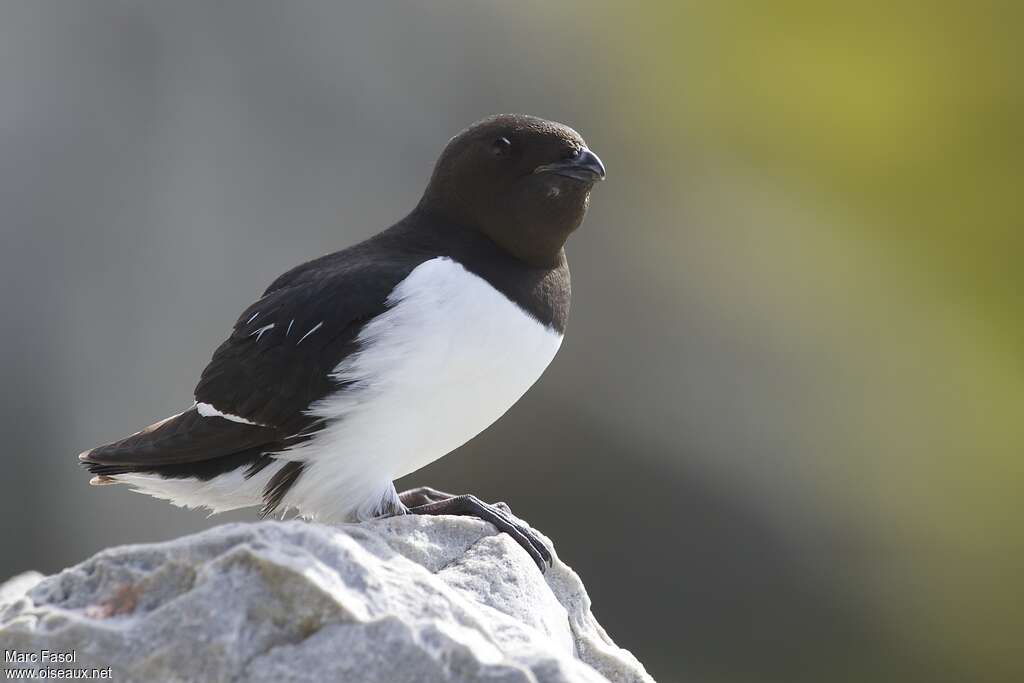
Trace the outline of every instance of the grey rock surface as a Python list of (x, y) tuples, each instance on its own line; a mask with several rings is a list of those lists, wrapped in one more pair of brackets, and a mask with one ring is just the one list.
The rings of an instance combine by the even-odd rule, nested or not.
[(476, 518), (407, 516), (354, 525), (328, 526), (297, 521), (226, 525), (169, 542), (111, 548), (52, 577), (27, 572), (0, 586), (0, 649), (22, 652), (75, 651), (74, 664), (1, 664), (6, 667), (111, 668), (112, 681), (333, 681), (378, 683), (480, 681), (499, 683), (558, 682), (639, 682), (652, 680), (634, 656), (614, 644), (591, 613), (589, 598), (578, 576), (558, 559), (545, 575), (513, 540)]

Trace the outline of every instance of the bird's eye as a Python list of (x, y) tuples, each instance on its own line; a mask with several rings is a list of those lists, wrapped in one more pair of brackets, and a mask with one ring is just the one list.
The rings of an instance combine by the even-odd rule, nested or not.
[(491, 150), (495, 157), (504, 157), (508, 155), (511, 149), (512, 143), (507, 137), (499, 137), (492, 143)]
[(580, 156), (582, 152), (581, 148), (578, 147), (571, 150), (567, 153), (567, 159), (575, 159)]

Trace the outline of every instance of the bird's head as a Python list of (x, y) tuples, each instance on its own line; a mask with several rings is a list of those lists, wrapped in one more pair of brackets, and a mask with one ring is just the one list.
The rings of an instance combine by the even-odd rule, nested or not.
[(576, 131), (562, 124), (527, 115), (503, 114), (482, 119), (452, 138), (440, 156), (420, 205), (421, 209), (483, 233), (509, 253), (526, 262), (540, 266), (554, 265), (561, 257), (561, 250), (569, 236), (583, 221), (593, 184), (606, 178), (604, 166)]

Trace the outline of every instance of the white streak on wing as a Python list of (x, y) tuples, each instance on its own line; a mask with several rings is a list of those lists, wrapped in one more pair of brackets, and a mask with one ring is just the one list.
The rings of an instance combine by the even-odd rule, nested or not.
[(558, 350), (563, 335), (537, 321), (485, 281), (449, 258), (435, 258), (420, 265), (388, 296), (388, 309), (365, 325), (358, 336), (359, 350), (337, 365), (331, 376), (349, 387), (312, 404), (306, 414), (326, 419), (326, 425), (311, 439), (275, 455), (280, 458), (305, 462), (307, 468), (284, 498), (284, 505), (297, 508), (302, 515), (328, 522), (367, 518), (392, 494), (392, 482), (451, 452), (500, 418), (540, 376)]
[(257, 335), (257, 343), (258, 343), (263, 334), (267, 331), (274, 328), (276, 324), (272, 323), (259, 328), (251, 333), (250, 336)]
[(243, 417), (223, 412), (217, 409), (211, 404), (207, 403), (197, 402), (195, 407), (200, 415), (204, 417), (219, 417), (230, 421), (257, 426), (266, 427), (266, 425), (251, 421)]
[(311, 329), (296, 342), (296, 346), (300, 344), (304, 339), (308, 337), (322, 327), (323, 322), (321, 321)]
[(289, 323), (288, 327), (286, 331), (286, 336), (289, 336), (294, 323), (294, 319), (291, 319)]
[(245, 324), (247, 325), (253, 321), (259, 314), (259, 312), (255, 312), (251, 317)]

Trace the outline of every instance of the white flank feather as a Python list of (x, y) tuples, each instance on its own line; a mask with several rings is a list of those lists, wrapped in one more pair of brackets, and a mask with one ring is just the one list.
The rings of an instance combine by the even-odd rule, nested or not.
[(390, 309), (366, 324), (358, 339), (361, 350), (344, 360), (332, 375), (349, 387), (314, 404), (308, 412), (329, 422), (314, 438), (281, 453), (279, 457), (306, 462), (305, 471), (283, 500), (284, 505), (297, 508), (301, 514), (330, 522), (370, 518), (394, 502), (393, 481), (422, 467), (456, 449), (502, 416), (534, 383), (555, 356), (563, 335), (537, 321), (481, 278), (451, 259), (439, 257), (419, 265), (389, 296)]

